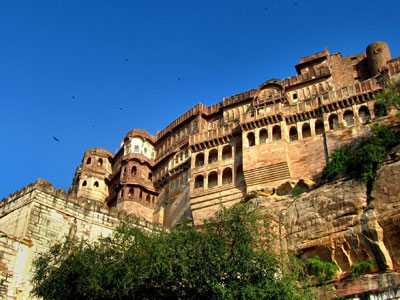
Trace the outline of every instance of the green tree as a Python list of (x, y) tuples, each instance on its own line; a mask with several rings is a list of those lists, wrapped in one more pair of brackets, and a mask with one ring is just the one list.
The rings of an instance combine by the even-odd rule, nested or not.
[(201, 229), (196, 228), (189, 223), (184, 223), (170, 231), (147, 232), (129, 224), (123, 224), (111, 235), (92, 244), (84, 241), (79, 243), (68, 241), (53, 246), (50, 251), (39, 256), (34, 263), (35, 273), (33, 279), (33, 294), (44, 299), (177, 299), (312, 299), (316, 298), (307, 285), (303, 272), (293, 264), (284, 262), (272, 249), (277, 242), (272, 232), (268, 219), (261, 215), (247, 204), (242, 203), (229, 209), (223, 209), (212, 219), (204, 223)]
[(400, 81), (395, 81), (394, 83), (388, 84), (385, 87), (382, 91), (377, 94), (376, 99), (378, 103), (381, 103), (386, 105), (387, 106), (392, 106), (397, 109), (399, 113), (398, 114), (397, 116), (400, 117)]

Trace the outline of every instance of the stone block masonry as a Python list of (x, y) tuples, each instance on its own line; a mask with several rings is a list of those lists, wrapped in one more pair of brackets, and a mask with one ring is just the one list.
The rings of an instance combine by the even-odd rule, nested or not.
[[(110, 234), (120, 221), (131, 216), (140, 217), (143, 230), (151, 230), (153, 223), (170, 229), (186, 218), (192, 218), (194, 225), (200, 225), (223, 206), (227, 207), (264, 191), (273, 191), (284, 183), (290, 186), (301, 179), (309, 182), (317, 180), (330, 155), (334, 150), (367, 132), (372, 124), (395, 125), (397, 110), (375, 103), (375, 95), (384, 88), (383, 83), (400, 80), (400, 56), (392, 59), (387, 43), (375, 42), (368, 46), (367, 51), (344, 57), (339, 53), (331, 54), (327, 49), (300, 59), (300, 63), (295, 66), (297, 74), (285, 79), (269, 79), (251, 90), (225, 98), (209, 107), (199, 103), (172, 122), (155, 136), (142, 129), (129, 130), (114, 155), (108, 150), (96, 147), (85, 150), (81, 164), (77, 168), (68, 192), (62, 189), (56, 190), (52, 184), (40, 179), (3, 199), (0, 203), (0, 279), (4, 284), (0, 289), (0, 299), (28, 299), (29, 283), (32, 259), (66, 236), (94, 241), (100, 236)], [(308, 235), (320, 235), (318, 220), (311, 214), (309, 219), (299, 225), (318, 229)], [(342, 254), (338, 249), (337, 262), (346, 271), (350, 265)], [(286, 201), (267, 205), (285, 210), (291, 205)], [(388, 223), (387, 236), (395, 236), (397, 230)], [(348, 216), (344, 215), (337, 223), (346, 222)], [(333, 199), (333, 207), (336, 211), (335, 203), (340, 203), (340, 199)], [(317, 246), (311, 241), (307, 244), (310, 249)], [(392, 260), (396, 268), (399, 262)], [(383, 253), (384, 246), (378, 249)], [(330, 254), (324, 251), (321, 256)]]
[[(29, 299), (30, 281), (32, 274), (32, 261), (40, 253), (48, 250), (52, 244), (62, 241), (67, 236), (79, 240), (83, 239), (95, 242), (100, 236), (106, 236), (112, 233), (121, 220), (130, 217), (125, 211), (118, 212), (103, 205), (83, 198), (79, 199), (68, 195), (62, 190), (56, 191), (53, 185), (40, 179), (34, 183), (0, 202), (0, 279), (3, 283), (0, 295), (0, 299)], [(152, 230), (153, 226), (142, 219), (141, 224), (144, 230)]]

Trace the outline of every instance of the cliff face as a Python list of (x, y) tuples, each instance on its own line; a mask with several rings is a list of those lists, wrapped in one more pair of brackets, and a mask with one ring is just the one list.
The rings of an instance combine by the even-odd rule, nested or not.
[[(400, 267), (400, 160), (382, 167), (378, 172), (376, 180), (370, 188), (364, 183), (354, 179), (326, 184), (305, 194), (298, 198), (291, 196), (283, 196), (257, 197), (261, 207), (277, 212), (281, 216), (280, 221), (286, 247), (290, 250), (295, 250), (304, 258), (309, 258), (317, 255), (323, 260), (332, 262), (340, 266), (340, 273), (336, 276), (337, 281), (333, 285), (341, 296), (359, 295), (367, 291), (381, 291), (387, 289), (392, 289), (400, 284), (400, 278), (396, 272)], [(348, 276), (352, 265), (357, 262), (369, 260), (374, 262), (374, 275), (365, 275), (362, 283), (352, 279)], [(382, 273), (390, 275), (391, 280), (382, 280)]]

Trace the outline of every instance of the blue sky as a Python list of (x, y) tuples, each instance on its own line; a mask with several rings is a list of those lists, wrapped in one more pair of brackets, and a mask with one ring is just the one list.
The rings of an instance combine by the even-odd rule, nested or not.
[[(382, 40), (388, 43), (393, 57), (400, 56), (399, 18), (400, 0), (373, 1), (369, 0), (325, 1), (303, 0), (283, 1), (171, 0), (95, 0), (23, 0), (19, 1), (0, 1), (0, 155), (1, 159), (0, 199), (41, 177), (59, 188), (69, 189), (76, 167), (80, 164), (85, 148), (102, 147), (114, 152), (127, 132), (134, 128), (143, 128), (154, 134), (200, 101), (208, 106), (228, 96), (254, 88), (270, 78), (285, 78), (296, 74), (294, 67), (301, 57), (321, 51), (327, 46), (331, 53), (342, 52), (343, 56), (363, 52), (369, 43)], [(53, 141), (55, 135), (61, 142)]]

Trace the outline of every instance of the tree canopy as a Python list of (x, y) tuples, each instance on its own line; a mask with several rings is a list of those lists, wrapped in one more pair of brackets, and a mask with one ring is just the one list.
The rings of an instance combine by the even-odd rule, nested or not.
[(261, 215), (244, 202), (229, 209), (224, 208), (200, 228), (195, 228), (190, 222), (186, 222), (169, 231), (160, 231), (146, 232), (130, 223), (124, 223), (111, 235), (100, 239), (95, 243), (67, 241), (54, 245), (48, 252), (41, 255), (34, 261), (33, 295), (49, 299), (190, 299), (314, 299), (314, 295), (304, 281), (305, 277), (301, 269), (273, 251), (277, 241), (271, 229), (269, 218)]

